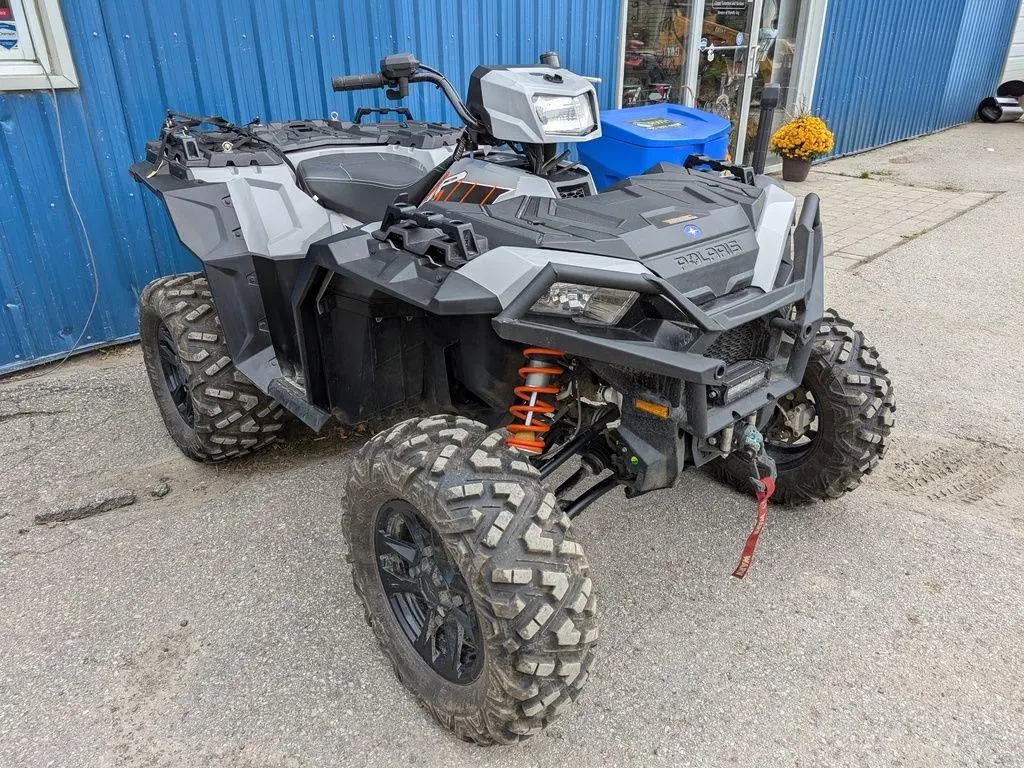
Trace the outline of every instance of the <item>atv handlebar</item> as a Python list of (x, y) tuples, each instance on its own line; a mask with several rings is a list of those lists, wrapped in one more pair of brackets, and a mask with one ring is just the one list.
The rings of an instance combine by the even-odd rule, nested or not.
[(381, 60), (381, 72), (356, 75), (338, 76), (332, 77), (332, 87), (335, 92), (387, 88), (387, 98), (398, 101), (407, 95), (408, 83), (423, 82), (431, 83), (440, 88), (462, 121), (471, 129), (478, 131), (482, 130), (482, 125), (469, 111), (458, 93), (441, 72), (422, 64), (410, 54), (397, 54)]
[(332, 78), (332, 87), (335, 92), (379, 88), (387, 86), (388, 82), (380, 72), (356, 75), (336, 76)]

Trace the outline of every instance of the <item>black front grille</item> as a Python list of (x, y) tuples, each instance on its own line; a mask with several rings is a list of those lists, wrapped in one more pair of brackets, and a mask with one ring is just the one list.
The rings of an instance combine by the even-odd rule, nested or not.
[(753, 321), (724, 332), (714, 341), (703, 355), (722, 360), (728, 365), (744, 360), (754, 360), (766, 358), (770, 334), (763, 321)]
[(571, 185), (558, 188), (558, 191), (561, 198), (581, 198), (589, 196), (589, 186), (585, 183), (580, 183), (582, 184)]

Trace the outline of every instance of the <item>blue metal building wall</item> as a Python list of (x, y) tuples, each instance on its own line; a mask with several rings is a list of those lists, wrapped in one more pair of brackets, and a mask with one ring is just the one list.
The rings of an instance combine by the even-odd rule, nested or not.
[[(137, 328), (136, 301), (144, 285), (158, 275), (195, 269), (197, 263), (182, 250), (159, 203), (128, 178), (127, 169), (156, 133), (165, 107), (245, 121), (257, 115), (266, 120), (351, 114), (358, 102), (385, 105), (382, 93), (334, 94), (329, 90), (329, 75), (373, 71), (384, 54), (410, 50), (464, 87), (473, 68), (480, 63), (531, 63), (543, 50), (556, 49), (572, 70), (604, 79), (598, 90), (603, 108), (613, 108), (620, 0), (166, 0), (63, 0), (63, 12), (82, 88), (57, 94), (65, 135), (71, 187), (81, 209), (95, 254), (102, 288), (96, 313), (82, 344), (87, 347), (133, 337)], [(0, 374), (64, 355), (76, 340), (91, 304), (93, 282), (83, 239), (64, 187), (53, 104), (49, 92), (0, 93)], [(436, 89), (414, 86), (407, 103), (417, 117), (455, 121), (455, 116)]]
[(835, 155), (848, 154), (953, 126), (971, 120), (981, 99), (993, 93), (1002, 68), (1020, 0), (831, 0), (828, 7), (814, 95), (814, 112), (825, 118), (836, 135)]

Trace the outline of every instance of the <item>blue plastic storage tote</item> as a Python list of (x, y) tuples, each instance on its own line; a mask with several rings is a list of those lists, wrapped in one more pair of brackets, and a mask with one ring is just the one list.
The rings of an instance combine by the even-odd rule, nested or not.
[(602, 137), (597, 140), (576, 144), (581, 162), (589, 168), (599, 191), (629, 176), (642, 173), (660, 161), (681, 164), (689, 154), (703, 154), (715, 159), (725, 160), (731, 124), (727, 120), (707, 112), (675, 104), (665, 103), (641, 107), (606, 111), (601, 114)]

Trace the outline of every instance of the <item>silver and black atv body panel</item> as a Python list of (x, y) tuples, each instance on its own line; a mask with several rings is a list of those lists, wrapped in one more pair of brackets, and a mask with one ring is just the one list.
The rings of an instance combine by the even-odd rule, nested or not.
[[(403, 187), (451, 156), (461, 131), (446, 124), (415, 121), (360, 123), (362, 109), (351, 122), (314, 120), (251, 126), (257, 141), (231, 130), (165, 130), (162, 138), (147, 143), (147, 160), (132, 167), (132, 175), (162, 197), (182, 244), (201, 262), (209, 278), (235, 365), (264, 391), (272, 393), (314, 428), (322, 426), (331, 410), (351, 424), (415, 400), (413, 395), (393, 395), (388, 385), (372, 387), (367, 399), (344, 398), (345, 406), (307, 407), (303, 394), (305, 375), (297, 360), (296, 326), (291, 305), (295, 277), (312, 244), (334, 235), (353, 232), (365, 239)], [(563, 164), (542, 180), (528, 173), (519, 155), (491, 150), (456, 161), (430, 193), (435, 200), (445, 197), (486, 202), (518, 195), (577, 196), (595, 194), (594, 184), (587, 169)], [(396, 382), (405, 374), (389, 369), (379, 379)], [(383, 352), (369, 348), (375, 360)]]
[(462, 158), (454, 162), (427, 196), (425, 202), (456, 203), (478, 206), (489, 206), (510, 198), (527, 196), (551, 198), (568, 198), (585, 197), (596, 194), (596, 188), (588, 170), (580, 166), (572, 167), (567, 165), (543, 178), (528, 173), (522, 166), (521, 156), (508, 152), (490, 152), (485, 155)]
[[(729, 425), (766, 407), (799, 385), (823, 309), (823, 255), (816, 197), (809, 195), (791, 239), (795, 199), (763, 176), (744, 183), (708, 172), (663, 164), (597, 195), (587, 169), (563, 162), (544, 179), (532, 174), (516, 153), (476, 152), (452, 163), (417, 208), (399, 201), (381, 209), (382, 221), (357, 217), (360, 187), (384, 188), (381, 200), (414, 176), (403, 171), (381, 187), (379, 179), (400, 167), (428, 168), (453, 152), (457, 136), (447, 125), (416, 123), (360, 124), (319, 121), (261, 126), (272, 151), (229, 135), (204, 136), (180, 153), (151, 143), (148, 160), (132, 167), (133, 175), (163, 198), (183, 244), (203, 263), (237, 369), (316, 430), (333, 416), (352, 425), (408, 406), (463, 412), (497, 425), (504, 420), (525, 344), (559, 349), (615, 389), (624, 404), (640, 399), (667, 406), (671, 417), (661, 420), (623, 406), (618, 431), (635, 460), (628, 492), (639, 493), (673, 484), (685, 465), (699, 465), (720, 454), (713, 437)], [(586, 326), (530, 312), (535, 301), (556, 281), (625, 289), (642, 296), (615, 327)]]

